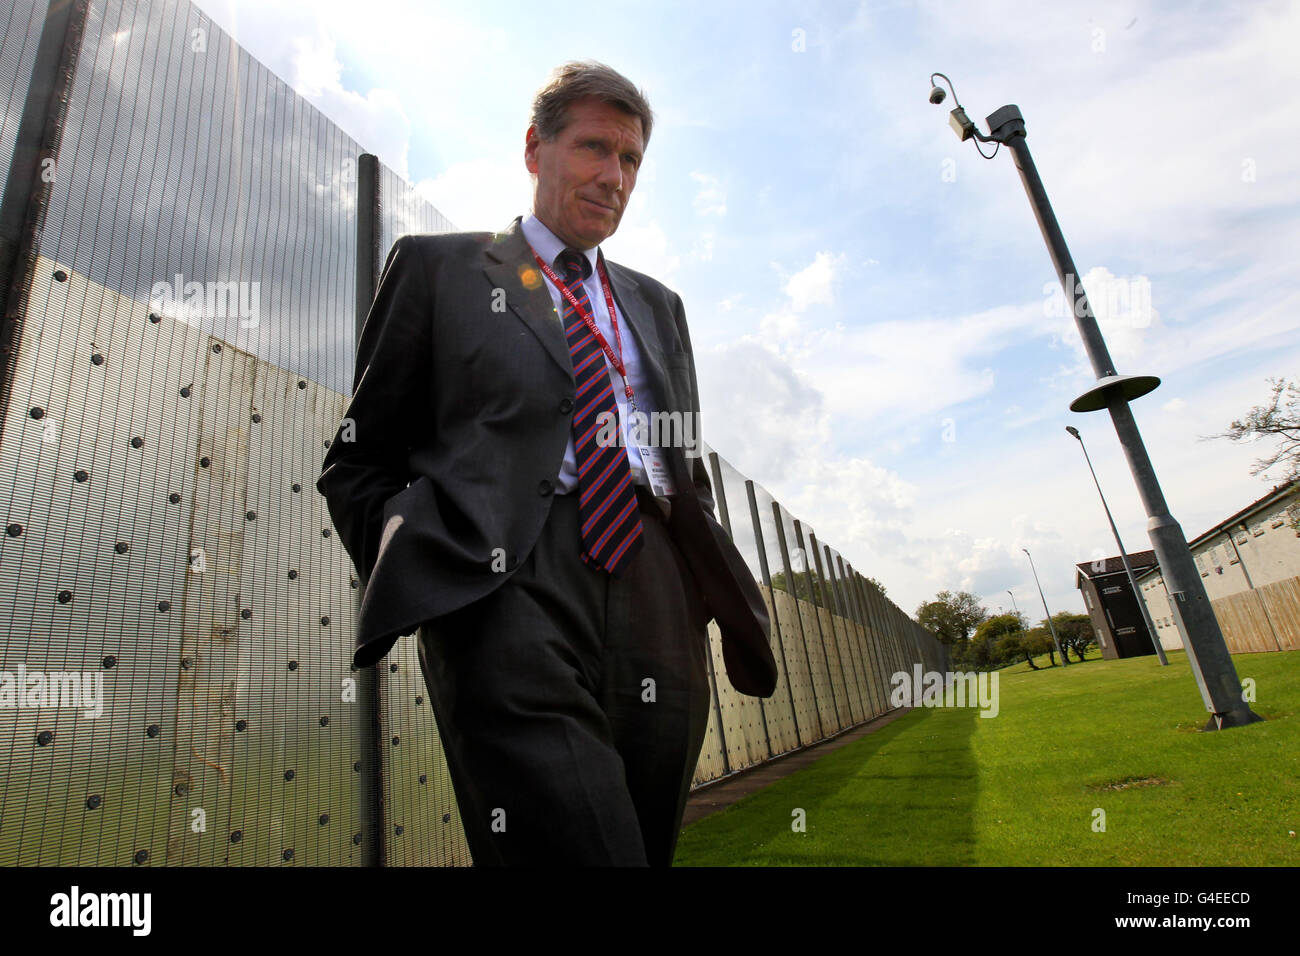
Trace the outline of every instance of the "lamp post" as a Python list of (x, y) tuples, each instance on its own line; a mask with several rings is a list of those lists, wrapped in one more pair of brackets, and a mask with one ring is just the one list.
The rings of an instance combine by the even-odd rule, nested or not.
[(1032, 557), (1026, 549), (1021, 548), (1030, 560), (1031, 567), (1040, 595), (1043, 605), (1047, 621), (1057, 653), (1061, 656), (1063, 666), (1069, 666), (1069, 663), (1062, 648), (1053, 624), (1050, 612), (1048, 609), (1038, 576), (1037, 576)]
[[(1150, 392), (1161, 383), (1155, 376), (1122, 376), (1117, 373), (1028, 148), (1024, 118), (1016, 105), (1003, 106), (987, 117), (990, 135), (981, 133), (952, 92), (956, 107), (950, 113), (950, 124), (962, 141), (973, 138), (982, 156), (979, 142), (995, 142), (994, 157), (1000, 145), (1008, 145), (1068, 302), (1098, 381), (1069, 405), (1073, 412), (1108, 410), (1147, 513), (1149, 534), (1163, 577), (1170, 588), (1172, 612), (1182, 623), (1181, 631), (1187, 635), (1186, 653), (1206, 707), (1212, 715), (1204, 730), (1244, 725), (1261, 720), (1242, 698), (1241, 684), (1179, 523), (1172, 517), (1128, 403)], [(941, 104), (947, 93), (933, 82), (940, 76), (952, 87), (951, 81), (941, 73), (931, 74), (930, 103)]]
[(1007, 592), (1011, 599), (1012, 600), (1013, 608), (1018, 624), (1023, 631), (1023, 624), (1022, 624), (1019, 610), (1013, 594), (1008, 588)]
[(1158, 637), (1146, 603), (1139, 590), (1131, 565), (1112, 516), (1100, 487), (1098, 479), (1078, 430), (1072, 426), (1066, 426), (1066, 430), (1079, 442), (1095, 484), (1118, 548), (1125, 572), (1142, 615), (1152, 643), (1161, 666), (1167, 666), (1168, 662)]

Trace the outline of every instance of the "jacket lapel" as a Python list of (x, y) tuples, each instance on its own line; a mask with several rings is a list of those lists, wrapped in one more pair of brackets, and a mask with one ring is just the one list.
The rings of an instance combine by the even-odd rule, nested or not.
[[(507, 306), (531, 331), (554, 361), (572, 378), (572, 363), (568, 344), (546, 285), (548, 280), (536, 266), (532, 250), (521, 230), (522, 217), (517, 217), (506, 230), (495, 235), (486, 252), (489, 261), (483, 270), (493, 287), (505, 290)], [(618, 265), (604, 260), (621, 327), (630, 328), (637, 344), (641, 360), (655, 398), (667, 411), (680, 406), (663, 367), (663, 352), (658, 327), (658, 319), (634, 280)]]
[(663, 407), (657, 410), (666, 411), (676, 406), (676, 397), (672, 393), (663, 365), (663, 352), (658, 327), (658, 319), (635, 283), (621, 267), (605, 260), (602, 253), (601, 258), (605, 263), (621, 324), (631, 329), (636, 340), (641, 361), (655, 398)]
[(493, 288), (505, 290), (507, 307), (528, 327), (551, 357), (573, 379), (571, 355), (565, 335), (546, 286), (548, 281), (537, 267), (531, 249), (520, 228), (522, 217), (517, 217), (506, 231), (495, 234), (485, 253), (489, 261), (484, 271)]

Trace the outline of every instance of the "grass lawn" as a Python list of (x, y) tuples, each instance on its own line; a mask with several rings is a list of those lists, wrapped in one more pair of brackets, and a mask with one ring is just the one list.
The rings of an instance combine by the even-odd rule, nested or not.
[[(1208, 719), (1184, 652), (1175, 651), (1163, 669), (1153, 657), (1111, 661), (1092, 659), (1076, 666), (1031, 671), (1025, 663), (1000, 671), (1000, 710), (995, 718), (981, 718), (975, 709), (917, 708), (883, 729), (825, 756), (811, 766), (683, 830), (675, 865), (725, 865), (1292, 866), (1300, 862), (1300, 652), (1244, 654), (1232, 658), (1241, 679), (1255, 679), (1257, 724), (1218, 732), (1198, 732)], [(807, 832), (792, 832), (795, 810), (803, 809)], [(1104, 811), (1104, 832), (1094, 830), (1095, 810)]]

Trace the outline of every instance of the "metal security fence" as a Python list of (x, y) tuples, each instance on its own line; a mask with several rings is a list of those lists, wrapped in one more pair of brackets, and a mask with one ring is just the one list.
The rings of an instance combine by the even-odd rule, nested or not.
[[(0, 853), (0, 865), (434, 865), (470, 862), (412, 639), (401, 639), (383, 664), (360, 672), (350, 666), (359, 584), (313, 483), (349, 398), (358, 319), (367, 309), (382, 256), (401, 234), (452, 229), (432, 207), (186, 2), (6, 0), (0, 44), (1, 154), (8, 164), (0, 210), (0, 293), (3, 297), (0, 427)], [(719, 517), (747, 558), (768, 602), (781, 681), (772, 699), (741, 697), (728, 685), (714, 628), (712, 717), (695, 782), (716, 780), (889, 711), (889, 674), (916, 664), (947, 671), (945, 649), (763, 489), (709, 452)]]

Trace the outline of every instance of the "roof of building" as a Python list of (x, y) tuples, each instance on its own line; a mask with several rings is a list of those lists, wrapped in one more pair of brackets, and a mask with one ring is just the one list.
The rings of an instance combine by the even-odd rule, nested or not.
[[(1079, 575), (1090, 578), (1125, 570), (1120, 555), (1105, 558), (1102, 562), (1092, 561), (1081, 562), (1076, 565)], [(1148, 568), (1156, 565), (1157, 561), (1153, 550), (1129, 553), (1128, 558), (1135, 575)]]
[(1276, 486), (1269, 492), (1236, 513), (1225, 519), (1197, 537), (1189, 541), (1189, 546), (1194, 547), (1202, 541), (1221, 532), (1225, 527), (1234, 524), (1277, 499), (1285, 497), (1287, 493), (1300, 490), (1300, 485), (1293, 485), (1287, 481)]
[[(1194, 549), (1202, 542), (1223, 532), (1226, 528), (1239, 522), (1265, 507), (1290, 494), (1300, 493), (1300, 483), (1284, 482), (1277, 485), (1264, 495), (1193, 539), (1189, 540), (1189, 548)], [(1135, 567), (1135, 577), (1138, 576)]]

